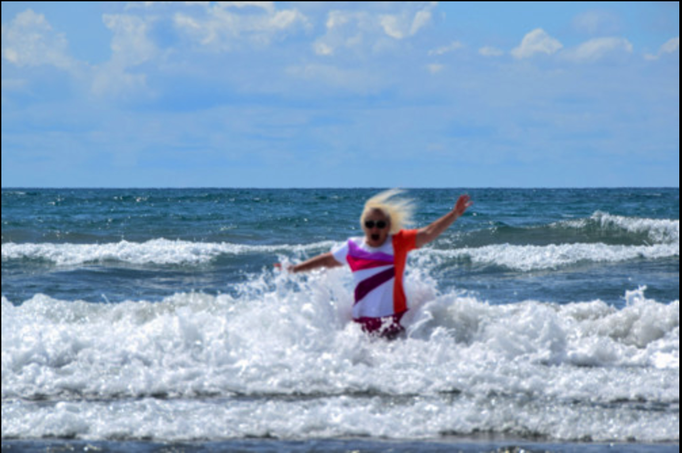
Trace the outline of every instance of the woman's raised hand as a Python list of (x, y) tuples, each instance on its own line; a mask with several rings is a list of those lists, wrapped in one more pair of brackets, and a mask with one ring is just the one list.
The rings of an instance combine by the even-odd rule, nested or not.
[(470, 198), (470, 196), (465, 194), (460, 196), (454, 208), (455, 213), (459, 216), (463, 215), (468, 208), (473, 205), (473, 203)]

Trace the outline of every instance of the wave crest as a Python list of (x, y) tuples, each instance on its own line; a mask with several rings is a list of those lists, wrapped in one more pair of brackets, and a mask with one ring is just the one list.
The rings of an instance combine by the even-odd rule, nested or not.
[(272, 254), (281, 253), (300, 253), (325, 246), (330, 248), (334, 243), (329, 242), (307, 245), (247, 245), (227, 243), (212, 243), (171, 240), (161, 238), (139, 243), (129, 242), (124, 240), (117, 243), (99, 244), (81, 244), (27, 243), (23, 244), (7, 243), (2, 245), (2, 260), (16, 259), (41, 260), (51, 262), (59, 266), (73, 266), (87, 263), (120, 262), (135, 264), (151, 264), (162, 265), (207, 263), (222, 255), (236, 255), (264, 253)]
[(587, 232), (596, 232), (600, 234), (611, 233), (613, 234), (624, 233), (646, 238), (649, 242), (657, 244), (670, 244), (679, 243), (679, 220), (642, 218), (619, 216), (600, 211), (597, 211), (590, 217), (586, 219), (574, 220), (559, 222), (552, 224), (552, 228), (567, 228), (581, 230)]

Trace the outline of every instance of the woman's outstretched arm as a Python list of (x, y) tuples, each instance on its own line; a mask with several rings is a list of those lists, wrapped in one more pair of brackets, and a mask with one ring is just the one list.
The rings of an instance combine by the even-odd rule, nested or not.
[(418, 230), (416, 238), (416, 244), (418, 248), (434, 240), (438, 237), (464, 213), (473, 203), (468, 195), (461, 195), (453, 209), (448, 213), (439, 219), (429, 225)]
[[(299, 264), (287, 267), (286, 270), (293, 273), (311, 271), (318, 268), (330, 268), (342, 266), (334, 257), (331, 252), (328, 252), (314, 257)], [(282, 268), (282, 264), (278, 263), (274, 267)]]

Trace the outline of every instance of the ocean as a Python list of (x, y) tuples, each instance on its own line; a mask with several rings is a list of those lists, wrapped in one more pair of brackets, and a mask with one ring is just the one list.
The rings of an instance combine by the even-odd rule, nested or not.
[(409, 305), (405, 337), (391, 341), (369, 337), (350, 321), (353, 287), (347, 267), (293, 275), (275, 269), (274, 263), (295, 263), (324, 252), (349, 237), (363, 235), (358, 221), (364, 201), (381, 189), (2, 189), (2, 451), (288, 451), (478, 451), (679, 452), (679, 188), (566, 189), (408, 189), (418, 206), (415, 227), (424, 226), (449, 211), (461, 193), (468, 193), (476, 204), (436, 241), (409, 255), (405, 284)]

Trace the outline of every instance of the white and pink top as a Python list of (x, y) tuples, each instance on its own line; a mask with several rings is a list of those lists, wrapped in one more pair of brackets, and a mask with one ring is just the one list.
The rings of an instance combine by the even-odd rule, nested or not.
[(353, 319), (362, 325), (367, 332), (395, 333), (403, 328), (399, 323), (401, 317), (408, 309), (407, 302), (403, 286), (403, 279), (407, 254), (416, 248), (416, 238), (417, 230), (400, 230), (396, 235), (391, 235), (381, 247), (375, 248), (366, 244), (364, 237), (352, 238), (331, 250), (334, 258), (341, 263), (348, 263), (352, 271), (355, 284), (353, 314)]

